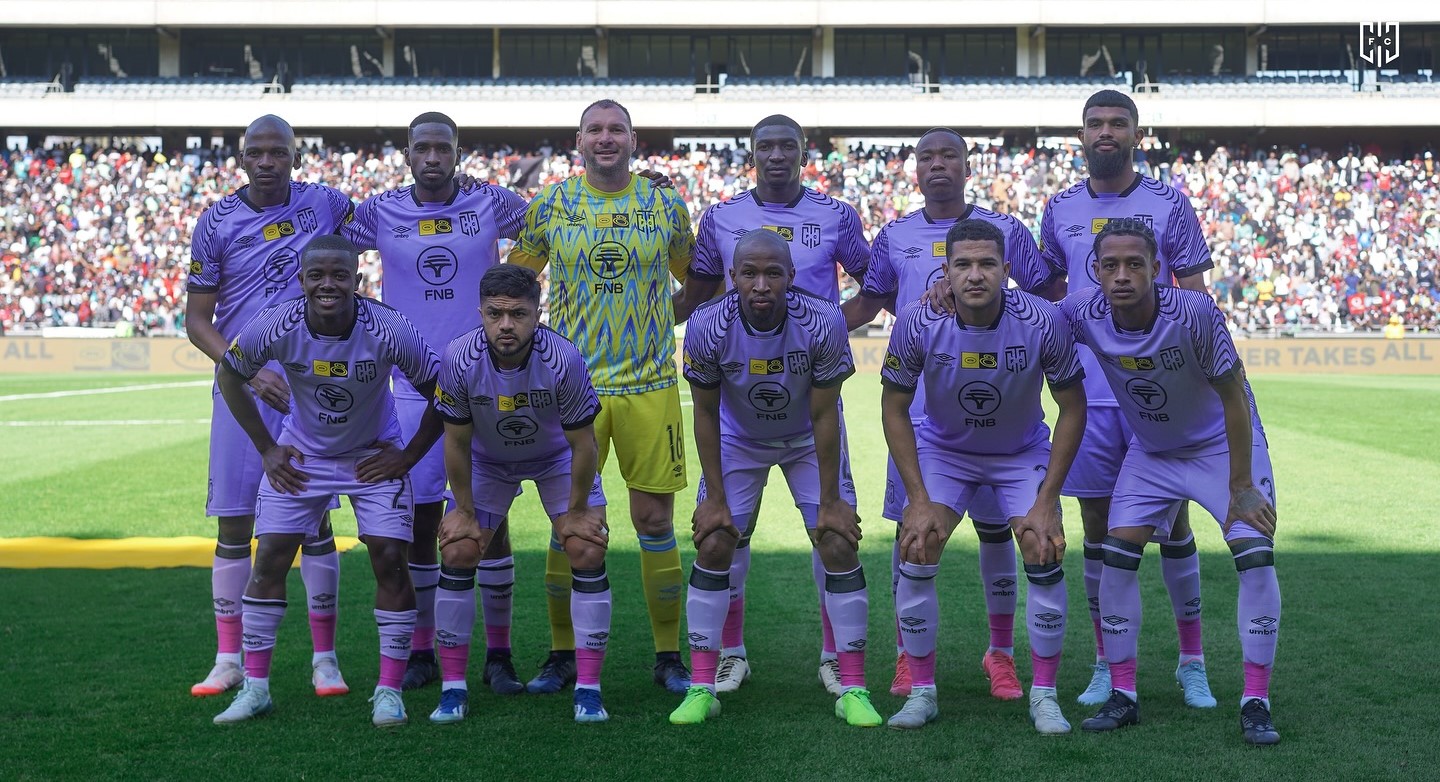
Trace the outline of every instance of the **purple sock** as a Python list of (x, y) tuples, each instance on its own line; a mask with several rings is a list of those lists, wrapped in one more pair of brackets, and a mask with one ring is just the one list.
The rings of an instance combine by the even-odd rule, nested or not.
[(245, 597), (243, 601), (244, 607), (242, 615), (245, 653), (244, 664), (247, 678), (268, 679), (272, 654), (276, 641), (277, 632), (286, 611), (287, 604), (285, 600), (262, 600)]
[(1103, 569), (1103, 550), (1100, 543), (1092, 543), (1088, 540), (1083, 542), (1083, 579), (1088, 608), (1096, 645), (1096, 660), (1105, 660), (1104, 636), (1101, 625), (1099, 606), (1099, 595), (1101, 574)]
[(302, 547), (300, 569), (302, 578), (307, 594), (307, 603), (313, 650), (318, 653), (334, 651), (339, 581), (339, 560), (334, 539), (332, 535), (326, 539), (305, 543)]
[(1029, 619), (1029, 639), (1031, 648), (1034, 686), (1053, 688), (1063, 645), (1067, 613), (1066, 588), (1063, 571), (1058, 563), (1050, 565), (1024, 565), (1029, 586), (1027, 591), (1026, 612)]
[(242, 598), (251, 573), (251, 551), (249, 543), (241, 545), (232, 545), (217, 543), (212, 564), (212, 602), (217, 632), (217, 653), (238, 656), (241, 652)]
[(1230, 542), (1239, 577), (1237, 621), (1245, 670), (1245, 698), (1267, 698), (1270, 673), (1275, 658), (1281, 614), (1281, 596), (1273, 561), (1273, 543), (1263, 537)]
[(976, 521), (975, 528), (979, 541), (979, 565), (990, 629), (990, 648), (1013, 651), (1014, 623), (1017, 601), (1017, 569), (1013, 535), (1008, 525), (993, 525)]
[(598, 688), (610, 629), (612, 604), (610, 586), (603, 566), (595, 570), (572, 569), (571, 609), (577, 665), (577, 685)]
[(476, 615), (474, 573), (467, 568), (442, 567), (441, 574), (435, 600), (435, 638), (443, 683), (465, 682), (468, 656)]
[(1104, 563), (1100, 588), (1100, 603), (1102, 628), (1106, 636), (1105, 654), (1114, 678), (1117, 664), (1128, 663), (1132, 682), (1130, 688), (1122, 687), (1117, 678), (1113, 688), (1133, 692), (1133, 674), (1142, 619), (1141, 598), (1138, 581), (1138, 570), (1143, 556), (1143, 547), (1108, 535), (1104, 541)]
[[(910, 661), (913, 686), (928, 686), (933, 684), (933, 662), (939, 618), (938, 601), (934, 579), (939, 569), (938, 565), (920, 565), (902, 561), (900, 566), (901, 576), (896, 595), (896, 614), (901, 627), (904, 650)], [(927, 659), (931, 662), (928, 677), (922, 673), (923, 663)], [(917, 671), (917, 664), (922, 664), (922, 671)]]
[(822, 646), (821, 661), (836, 659), (836, 645), (833, 626), (826, 606), (825, 595), (825, 569), (820, 559), (818, 551), (812, 548), (812, 576), (817, 589), (820, 615), (822, 626)]
[(417, 611), (413, 609), (406, 611), (388, 611), (376, 608), (374, 614), (379, 633), (380, 657), (380, 672), (378, 685), (401, 690), (403, 677), (411, 651), (411, 644), (415, 626)]
[(723, 647), (725, 654), (743, 657), (747, 655), (744, 640), (745, 604), (745, 586), (751, 562), (751, 550), (748, 540), (742, 539), (734, 554), (729, 572), (729, 604), (723, 631)]
[(696, 685), (714, 686), (715, 672), (715, 660), (722, 645), (722, 632), (729, 601), (729, 571), (713, 571), (705, 569), (696, 564), (692, 568), (687, 595), (686, 611), (693, 670), (692, 682)]
[(1162, 576), (1171, 600), (1177, 626), (1180, 659), (1182, 663), (1194, 659), (1203, 658), (1201, 611), (1200, 571), (1193, 534), (1182, 540), (1160, 544)]
[(841, 685), (847, 688), (864, 686), (864, 650), (867, 643), (868, 593), (862, 567), (857, 567), (851, 571), (843, 573), (827, 572), (824, 595), (828, 614), (832, 619), (840, 667)]
[(434, 565), (410, 563), (409, 567), (411, 579), (416, 599), (416, 615), (411, 642), (413, 651), (420, 652), (433, 651), (435, 626), (435, 593), (440, 577), (440, 565)]
[(481, 560), (477, 568), (478, 585), (481, 590), (481, 607), (488, 651), (508, 651), (511, 645), (510, 641), (513, 607), (514, 557), (509, 556), (501, 558)]

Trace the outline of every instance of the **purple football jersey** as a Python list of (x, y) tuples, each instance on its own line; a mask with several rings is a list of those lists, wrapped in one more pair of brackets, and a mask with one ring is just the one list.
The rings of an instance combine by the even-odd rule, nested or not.
[[(1005, 237), (1005, 260), (1011, 264), (1011, 278), (1022, 291), (1034, 293), (1056, 275), (1041, 259), (1033, 236), (1017, 218), (969, 204), (962, 218), (934, 220), (922, 209), (888, 223), (876, 237), (871, 247), (871, 260), (864, 279), (861, 294), (869, 297), (887, 299), (893, 295), (900, 307), (917, 300), (941, 278), (946, 259), (945, 242), (947, 231), (960, 219), (978, 219), (997, 226)], [(912, 418), (918, 420), (924, 416), (924, 384), (917, 388), (911, 409)]]
[(527, 202), (509, 189), (484, 183), (469, 191), (456, 190), (449, 202), (421, 203), (412, 185), (370, 197), (356, 208), (355, 219), (341, 232), (362, 250), (378, 249), (382, 263), (382, 301), (411, 317), (430, 346), (444, 346), (478, 325), (479, 281), (484, 272), (499, 262), (498, 239), (517, 237)]
[(1000, 317), (988, 327), (968, 327), (955, 316), (934, 313), (923, 301), (905, 306), (892, 332), (882, 372), (882, 383), (910, 392), (923, 383), (927, 393), (925, 417), (917, 432), (917, 440), (943, 449), (982, 454), (1014, 454), (1046, 442), (1049, 436), (1040, 399), (1042, 375), (1053, 387), (1064, 388), (1082, 380), (1083, 373), (1074, 344), (1057, 309), (1044, 299), (1013, 289), (1006, 289)]
[(342, 457), (370, 448), (377, 440), (399, 438), (399, 429), (388, 379), (393, 368), (399, 368), (413, 386), (423, 386), (435, 380), (440, 362), (413, 324), (396, 310), (371, 299), (356, 297), (356, 319), (349, 332), (339, 336), (314, 335), (306, 321), (306, 299), (298, 298), (267, 309), (241, 331), (223, 357), (223, 367), (249, 380), (269, 361), (278, 361), (284, 370), (292, 392), (292, 410), (277, 441), (294, 445), (307, 455)]
[(721, 388), (721, 433), (758, 442), (785, 441), (812, 433), (809, 389), (830, 387), (842, 382), (855, 372), (843, 316), (836, 304), (793, 288), (787, 293), (785, 314), (775, 332), (757, 332), (743, 317), (738, 292), (734, 291), (697, 309), (689, 322), (684, 342), (684, 376), (698, 388)]
[(789, 204), (763, 203), (752, 189), (709, 207), (700, 219), (695, 254), (688, 273), (702, 279), (723, 279), (727, 290), (732, 287), (729, 277), (735, 246), (746, 232), (762, 228), (775, 231), (788, 242), (796, 274), (793, 285), (827, 300), (839, 303), (839, 286), (836, 263), (857, 280), (863, 280), (870, 253), (858, 215), (850, 205), (814, 190), (805, 189)]
[[(1067, 288), (1071, 294), (1098, 286), (1094, 270), (1094, 238), (1111, 218), (1131, 218), (1143, 221), (1153, 230), (1157, 243), (1157, 259), (1162, 263), (1158, 280), (1169, 285), (1174, 277), (1188, 277), (1213, 267), (1210, 251), (1193, 208), (1183, 193), (1168, 185), (1144, 176), (1139, 176), (1126, 191), (1116, 194), (1094, 193), (1088, 179), (1051, 198), (1044, 210), (1041, 223), (1041, 251), (1043, 259), (1058, 274), (1068, 275)], [(1117, 402), (1094, 358), (1082, 347), (1081, 354), (1087, 374), (1085, 389), (1090, 406), (1115, 406)]]
[[(1156, 285), (1157, 313), (1153, 325), (1142, 331), (1122, 331), (1114, 325), (1110, 304), (1099, 287), (1069, 295), (1060, 305), (1076, 340), (1094, 351), (1102, 372), (1135, 434), (1134, 443), (1147, 452), (1178, 456), (1202, 456), (1227, 451), (1221, 400), (1211, 382), (1235, 376), (1241, 366), (1223, 314), (1207, 294)], [(1263, 433), (1252, 392), (1246, 380), (1245, 391), (1250, 407), (1253, 428)]]
[(210, 206), (201, 216), (192, 234), (187, 292), (216, 294), (214, 325), (221, 335), (230, 340), (265, 308), (301, 295), (298, 279), (300, 251), (317, 235), (335, 233), (355, 213), (349, 197), (337, 190), (323, 185), (291, 182), (286, 203), (260, 209), (248, 199), (248, 186)]
[(446, 420), (456, 424), (473, 423), (473, 453), (477, 460), (495, 463), (533, 463), (569, 457), (569, 446), (564, 431), (581, 428), (591, 423), (600, 412), (600, 403), (590, 380), (583, 357), (571, 342), (544, 325), (535, 331), (531, 352), (521, 367), (502, 370), (492, 354), (483, 328), (477, 328), (449, 343), (435, 391), (435, 407)]

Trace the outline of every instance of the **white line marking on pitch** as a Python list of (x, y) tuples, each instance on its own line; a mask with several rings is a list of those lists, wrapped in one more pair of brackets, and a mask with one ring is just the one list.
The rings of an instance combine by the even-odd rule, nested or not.
[(70, 397), (127, 392), (131, 391), (174, 388), (184, 388), (208, 386), (212, 385), (212, 381), (204, 380), (108, 387), (92, 389), (86, 389), (22, 394), (0, 395), (0, 402)]
[(26, 421), (0, 421), (0, 426), (9, 427), (79, 427), (187, 425), (208, 424), (210, 419), (130, 419), (108, 420), (48, 420)]

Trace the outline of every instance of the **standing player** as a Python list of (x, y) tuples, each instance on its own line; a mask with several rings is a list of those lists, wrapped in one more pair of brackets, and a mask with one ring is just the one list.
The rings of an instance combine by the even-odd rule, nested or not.
[[(679, 197), (628, 171), (637, 141), (627, 109), (607, 98), (584, 109), (575, 141), (585, 161), (585, 174), (547, 187), (529, 204), (519, 242), (508, 261), (539, 271), (550, 265), (551, 327), (580, 348), (603, 406), (595, 424), (602, 467), (612, 443), (629, 491), (631, 519), (640, 541), (642, 577), (656, 653), (654, 681), (675, 694), (687, 691), (691, 679), (679, 656), (681, 565), (673, 527), (674, 494), (686, 485), (682, 424), (674, 358), (674, 314), (669, 293), (671, 275), (683, 280), (695, 246), (688, 211)], [(560, 542), (553, 538), (545, 570), (553, 652), (527, 688), (532, 692), (555, 692), (575, 679), (575, 657), (569, 607), (572, 575)]]
[[(441, 418), (432, 410), (403, 450), (387, 376), (398, 366), (413, 386), (432, 393), (439, 361), (414, 326), (397, 311), (358, 295), (358, 251), (341, 236), (320, 236), (307, 244), (299, 260), (303, 296), (268, 308), (242, 330), (225, 354), (219, 385), (228, 407), (263, 459), (265, 471), (256, 505), (258, 546), (254, 569), (244, 595), (245, 684), (231, 705), (213, 720), (218, 724), (240, 722), (268, 713), (273, 707), (269, 692), (270, 661), (286, 606), (286, 575), (302, 541), (317, 531), (326, 509), (335, 495), (348, 494), (377, 580), (375, 616), (380, 634), (380, 677), (372, 701), (375, 726), (404, 724), (406, 716), (400, 690), (415, 621), (415, 599), (404, 560), (412, 528), (411, 488), (407, 473), (441, 434)], [(277, 438), (270, 433), (245, 385), (270, 361), (280, 362), (295, 393), (294, 408)]]
[[(839, 305), (840, 299), (837, 265), (857, 280), (863, 279), (870, 254), (857, 213), (852, 206), (802, 186), (801, 177), (805, 139), (801, 127), (791, 117), (776, 114), (760, 120), (749, 135), (757, 176), (755, 188), (708, 208), (699, 223), (695, 255), (681, 294), (677, 298), (677, 320), (684, 320), (697, 305), (710, 300), (733, 266), (737, 243), (747, 232), (763, 228), (778, 234), (789, 245), (798, 288)], [(730, 573), (730, 601), (717, 677), (718, 692), (735, 691), (751, 674), (743, 637), (745, 584), (751, 561), (750, 541), (759, 518), (749, 519), (732, 561)], [(825, 605), (825, 571), (818, 549), (812, 549), (812, 573), (819, 597), (823, 637), (819, 679), (837, 698), (842, 693), (834, 635)], [(853, 493), (842, 419), (842, 483)]]
[[(946, 233), (946, 270), (956, 315), (935, 313), (921, 301), (906, 306), (893, 330), (883, 368), (882, 416), (887, 442), (908, 496), (900, 532), (901, 577), (894, 600), (913, 685), (905, 706), (888, 721), (893, 729), (918, 729), (937, 717), (935, 658), (939, 613), (935, 581), (942, 549), (980, 487), (988, 485), (1018, 538), (1029, 583), (1026, 606), (1034, 678), (1030, 694), (1030, 718), (1038, 731), (1047, 735), (1070, 732), (1054, 692), (1067, 614), (1062, 563), (1065, 543), (1059, 504), (1060, 487), (1078, 449), (1085, 423), (1083, 371), (1060, 314), (1044, 299), (1006, 288), (1005, 235), (988, 221), (961, 220)], [(1041, 379), (1047, 381), (1059, 409), (1052, 450), (1040, 402)], [(955, 400), (948, 405), (931, 404), (918, 431), (911, 421), (913, 393), (923, 382), (930, 400)]]
[(1163, 270), (1155, 235), (1142, 220), (1111, 219), (1095, 238), (1093, 271), (1100, 288), (1072, 294), (1061, 303), (1076, 340), (1090, 346), (1135, 435), (1116, 484), (1108, 534), (1104, 539), (1100, 602), (1113, 689), (1100, 711), (1081, 725), (1086, 731), (1108, 731), (1139, 722), (1135, 655), (1142, 619), (1138, 572), (1145, 544), (1157, 533), (1164, 536), (1184, 502), (1194, 500), (1219, 522), (1239, 573), (1237, 620), (1244, 670), (1241, 718), (1242, 738), (1250, 744), (1275, 744), (1281, 739), (1270, 718), (1269, 687), (1281, 616), (1281, 597), (1274, 567), (1275, 489), (1266, 440), (1252, 394), (1222, 314), (1209, 295), (1155, 284)]
[[(517, 237), (527, 202), (510, 190), (483, 182), (463, 189), (456, 181), (459, 153), (457, 124), (445, 114), (427, 111), (410, 122), (405, 158), (415, 184), (370, 197), (356, 209), (355, 218), (342, 233), (364, 251), (378, 248), (383, 266), (383, 301), (410, 317), (430, 345), (443, 347), (472, 328), (481, 276), (499, 262), (498, 240)], [(436, 554), (436, 531), (444, 509), (446, 478), (442, 448), (437, 444), (410, 473), (416, 499), (414, 539), (410, 549), (410, 575), (416, 591), (418, 616), (404, 689), (414, 689), (434, 681), (440, 674), (434, 654), (436, 588), (442, 576)], [(500, 695), (524, 692), (511, 661), (510, 644), (511, 597), (514, 572), (506, 525), (502, 523), (486, 558), (478, 561), (487, 644), (484, 680)], [(403, 435), (412, 438), (430, 401), (396, 373), (393, 386)]]
[[(889, 222), (873, 240), (872, 255), (860, 294), (843, 304), (848, 328), (853, 330), (871, 321), (885, 305), (898, 313), (897, 301), (901, 306), (917, 300), (946, 275), (946, 232), (960, 220), (979, 220), (995, 226), (1004, 237), (1004, 255), (1012, 278), (1023, 291), (1042, 296), (1057, 276), (1042, 260), (1030, 231), (1016, 218), (966, 203), (965, 189), (969, 174), (967, 140), (949, 128), (935, 128), (920, 136), (915, 149), (917, 184), (926, 201), (923, 209)], [(988, 614), (990, 642), (982, 661), (994, 698), (1019, 699), (1023, 694), (1014, 663), (1013, 646), (1017, 572), (1014, 542), (1009, 522), (999, 508), (989, 487), (981, 486), (969, 509), (979, 541), (979, 566)], [(888, 459), (884, 517), (900, 523), (906, 502), (905, 488), (892, 459)], [(909, 695), (910, 677), (897, 626), (897, 663), (891, 694)], [(925, 388), (917, 385), (911, 411), (912, 424), (919, 426), (925, 415)], [(899, 537), (892, 551), (892, 589), (899, 583)]]
[(445, 462), (457, 505), (442, 522), (440, 591), (436, 603), (440, 659), (443, 675), (441, 703), (430, 718), (437, 723), (461, 722), (469, 708), (465, 678), (474, 614), (474, 567), (507, 513), (522, 480), (533, 480), (572, 568), (571, 601), (578, 672), (573, 713), (578, 722), (599, 722), (609, 719), (601, 701), (599, 678), (610, 627), (611, 601), (604, 560), (608, 537), (604, 516), (605, 500), (596, 468), (598, 455), (593, 423), (601, 408), (579, 351), (565, 339), (539, 323), (540, 286), (532, 270), (506, 264), (489, 269), (479, 283), (481, 326), (457, 338), (448, 347), (436, 391), (436, 408), (445, 420)]
[(716, 672), (731, 587), (730, 562), (756, 508), (772, 467), (780, 465), (825, 571), (822, 597), (835, 628), (842, 692), (833, 706), (836, 716), (855, 726), (872, 727), (882, 724), (863, 685), (868, 593), (856, 550), (861, 536), (852, 486), (843, 485), (839, 404), (841, 383), (855, 371), (838, 306), (791, 287), (796, 274), (786, 241), (777, 233), (750, 230), (734, 247), (733, 292), (697, 311), (687, 330), (684, 373), (693, 390), (696, 448), (704, 472), (692, 523), (697, 557), (692, 569), (687, 605), (694, 683), (669, 720), (674, 724), (695, 724), (717, 715)]
[[(1161, 272), (1156, 281), (1169, 285), (1173, 277), (1183, 289), (1205, 291), (1204, 271), (1212, 267), (1210, 253), (1195, 214), (1184, 194), (1165, 184), (1138, 174), (1132, 166), (1133, 149), (1144, 135), (1138, 125), (1138, 111), (1131, 97), (1112, 90), (1101, 90), (1086, 101), (1080, 133), (1090, 175), (1087, 180), (1053, 197), (1045, 208), (1041, 226), (1042, 254), (1059, 275), (1068, 275), (1068, 289), (1071, 294), (1096, 288), (1094, 238), (1109, 219), (1129, 217), (1144, 221), (1156, 235)], [(1087, 372), (1086, 391), (1090, 407), (1087, 430), (1075, 467), (1064, 486), (1064, 495), (1078, 497), (1085, 534), (1085, 587), (1097, 644), (1097, 658), (1091, 683), (1078, 700), (1085, 705), (1098, 705), (1107, 699), (1111, 686), (1105, 655), (1098, 594), (1103, 555), (1101, 544), (1109, 524), (1111, 499), (1131, 435), (1126, 418), (1120, 414), (1116, 399), (1088, 348), (1079, 350)], [(1199, 562), (1184, 504), (1167, 540), (1160, 540), (1162, 576), (1171, 598), (1179, 637), (1179, 663), (1175, 672), (1188, 706), (1207, 709), (1216, 705), (1208, 684), (1203, 656)]]
[[(205, 210), (192, 235), (185, 322), (191, 343), (219, 364), (231, 339), (265, 307), (299, 296), (299, 255), (306, 242), (319, 235), (335, 233), (352, 215), (351, 199), (333, 188), (291, 181), (291, 171), (301, 167), (292, 128), (281, 118), (267, 114), (247, 126), (239, 159), (249, 184)], [(251, 573), (251, 538), (263, 465), (222, 398), (218, 384), (213, 388), (207, 515), (218, 517), (218, 537), (212, 571), (212, 592), (218, 640), (215, 666), (205, 678), (190, 689), (194, 696), (218, 695), (241, 684), (241, 598)], [(312, 680), (318, 696), (341, 695), (349, 691), (339, 671), (334, 648), (339, 562), (327, 514), (314, 536), (301, 546), (301, 573), (306, 588), (314, 654)], [(252, 394), (262, 402), (259, 413), (267, 429), (276, 434), (292, 403), (290, 389), (276, 364), (259, 368), (249, 383)]]

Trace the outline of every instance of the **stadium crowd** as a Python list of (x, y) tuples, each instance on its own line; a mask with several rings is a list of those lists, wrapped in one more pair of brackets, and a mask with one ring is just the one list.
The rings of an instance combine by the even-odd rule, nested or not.
[[(1434, 287), (1440, 248), (1440, 175), (1431, 154), (1384, 162), (1374, 153), (1329, 154), (1313, 149), (1261, 151), (1218, 147), (1172, 155), (1139, 154), (1139, 169), (1190, 194), (1215, 255), (1210, 286), (1236, 328), (1251, 332), (1302, 329), (1328, 331), (1379, 330), (1396, 314), (1411, 331), (1440, 330)], [(184, 331), (184, 283), (190, 233), (204, 208), (245, 183), (234, 157), (211, 162), (192, 152), (181, 155), (79, 149), (66, 151), (11, 151), (0, 157), (0, 327), (7, 331), (38, 326), (91, 326), (121, 323), (141, 334), (178, 334)], [(857, 206), (869, 237), (888, 221), (924, 206), (914, 181), (914, 160), (907, 149), (876, 148), (824, 153), (812, 144), (804, 182)], [(1045, 201), (1086, 175), (1078, 146), (1052, 149), (981, 147), (971, 155), (970, 202), (1014, 215), (1037, 232)], [(669, 174), (697, 220), (704, 207), (750, 188), (743, 151), (720, 149), (659, 151), (642, 149), (633, 165)], [(358, 200), (405, 183), (406, 171), (400, 151), (388, 147), (371, 151), (308, 149), (297, 178), (335, 186)], [(545, 146), (527, 155), (506, 147), (471, 151), (461, 160), (464, 173), (533, 195), (540, 187), (572, 175), (580, 163), (573, 153)], [(379, 285), (379, 268), (372, 260), (365, 270), (369, 294)], [(857, 285), (845, 278), (848, 297)]]

